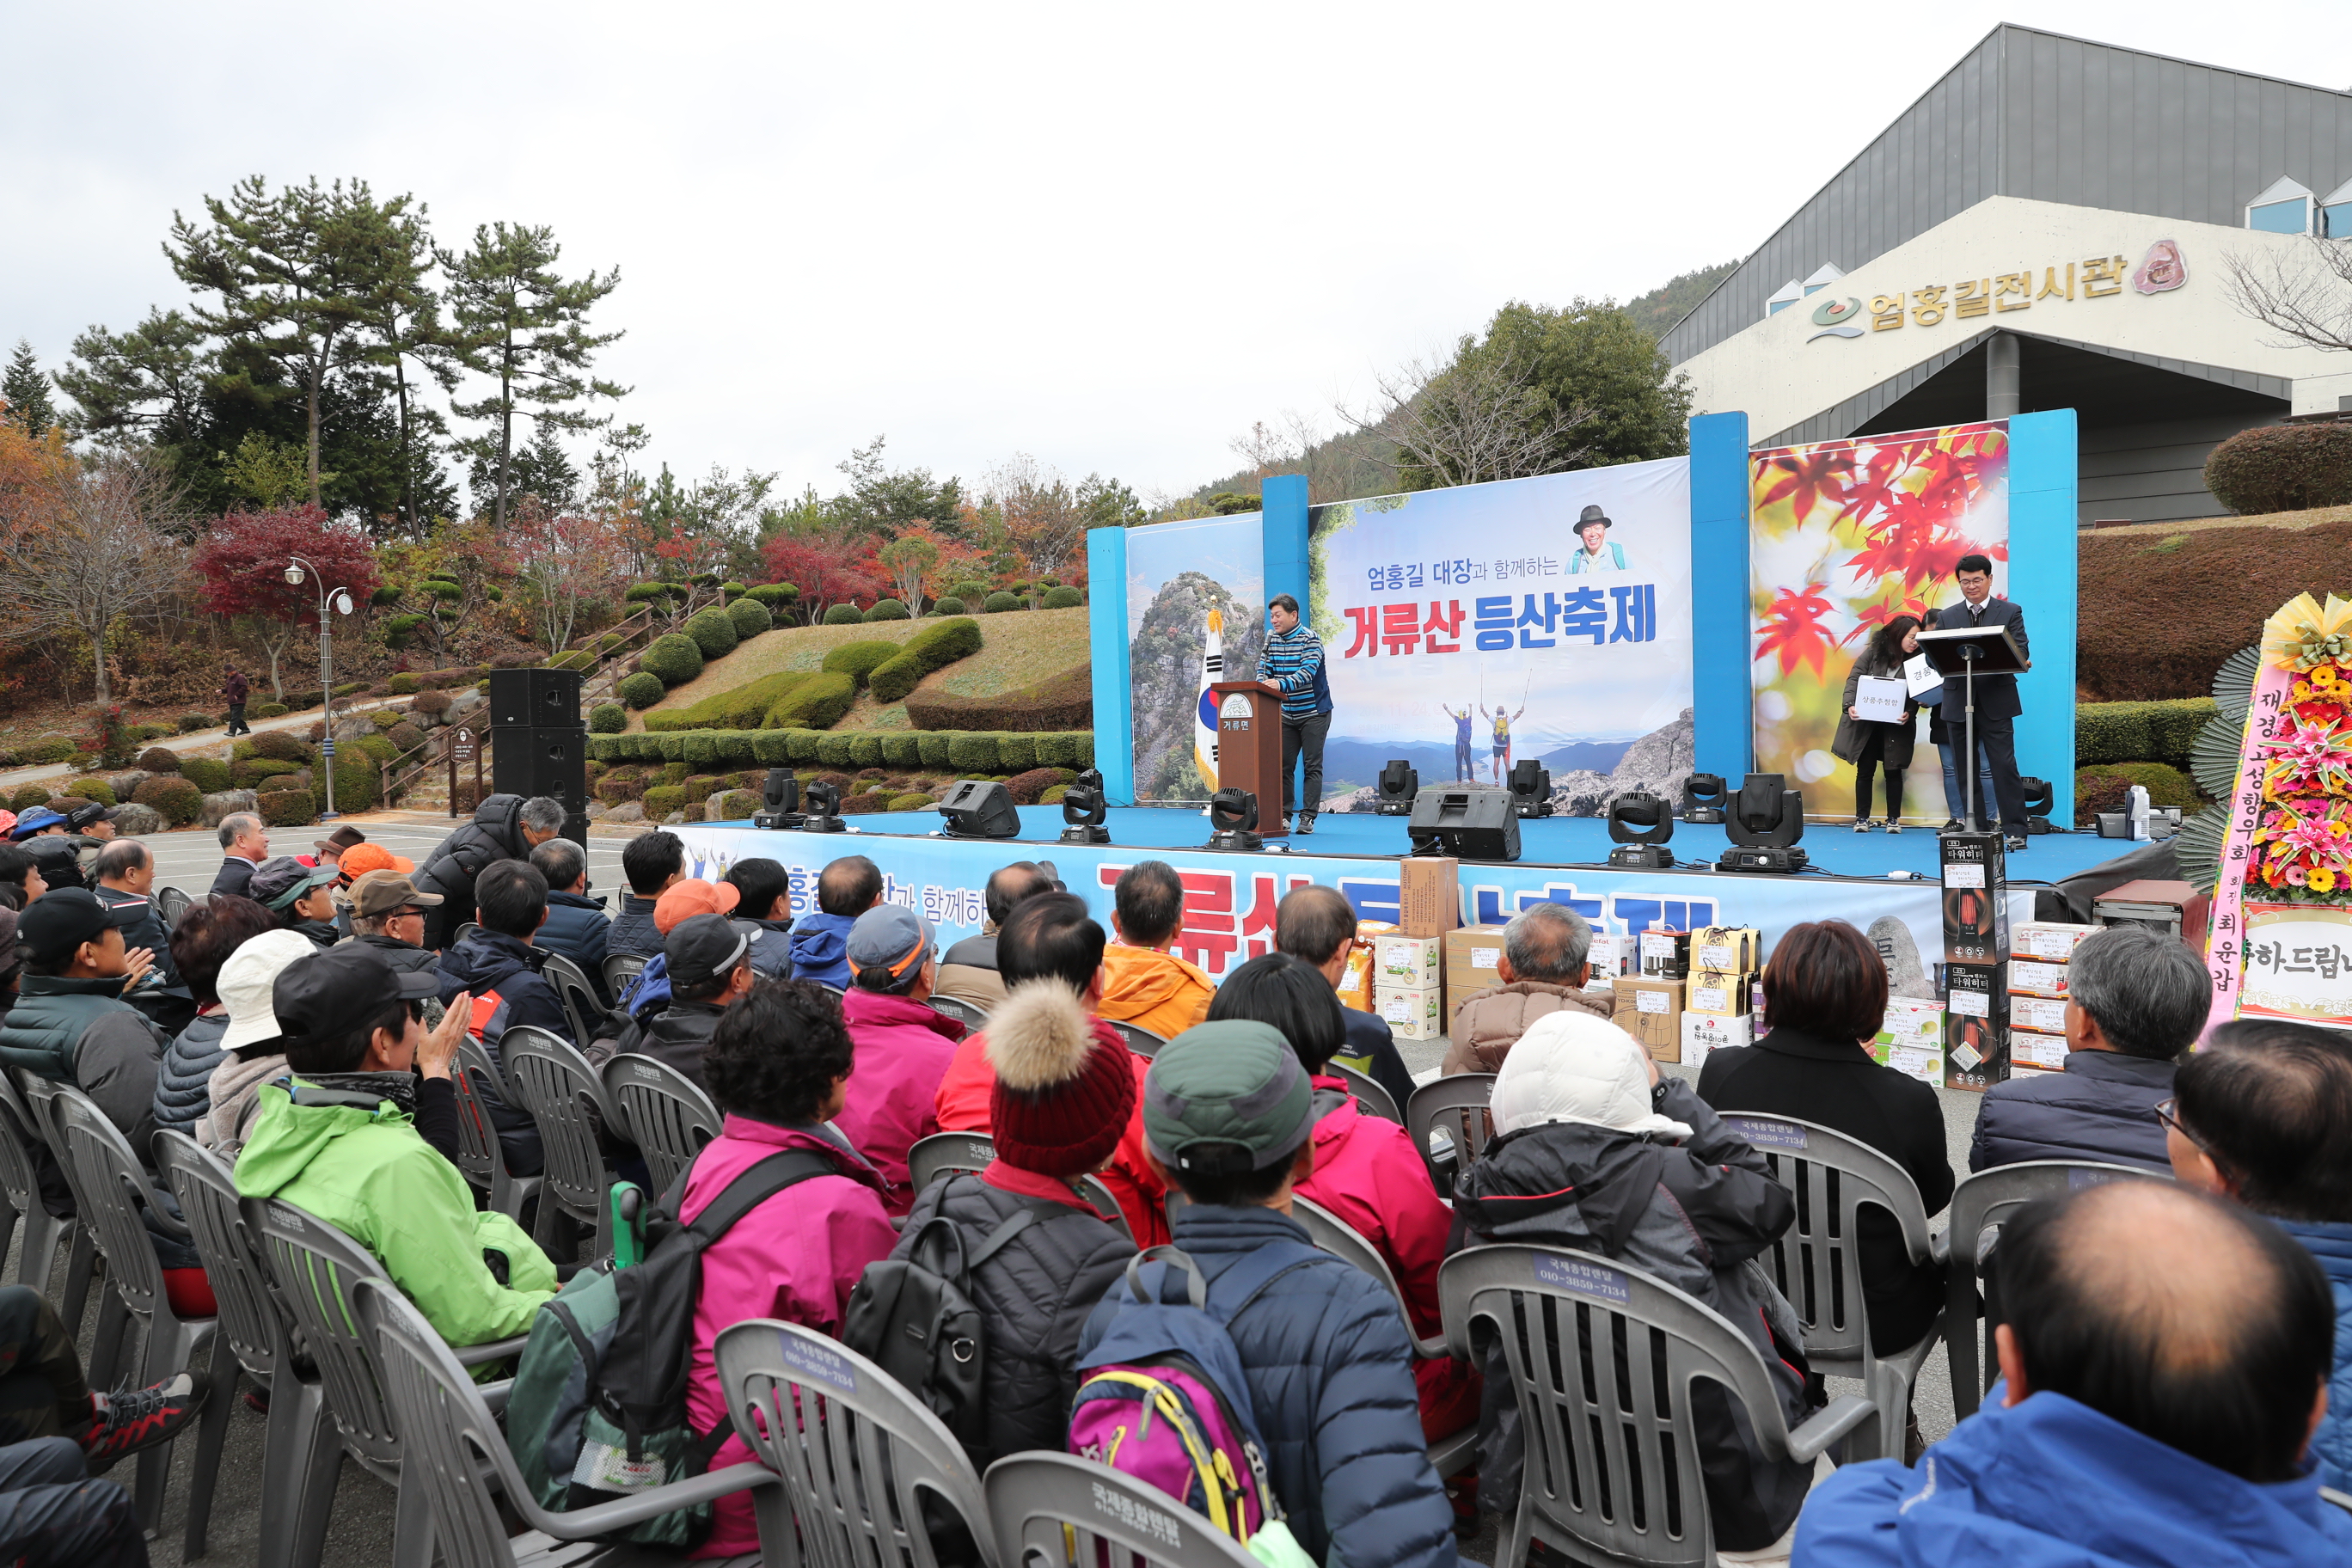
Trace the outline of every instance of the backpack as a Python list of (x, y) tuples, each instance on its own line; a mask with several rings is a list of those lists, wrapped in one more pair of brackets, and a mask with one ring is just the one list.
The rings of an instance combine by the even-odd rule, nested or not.
[[(738, 1175), (689, 1226), (676, 1218), (691, 1170), (681, 1177), (646, 1223), (647, 1249), (642, 1263), (616, 1269), (593, 1265), (574, 1276), (535, 1316), (508, 1402), (506, 1425), (510, 1453), (541, 1505), (553, 1511), (572, 1511), (702, 1473), (734, 1428), (727, 1417), (709, 1435), (696, 1435), (688, 1419), (685, 1399), (703, 1250), (755, 1207), (799, 1181), (838, 1173), (834, 1162), (813, 1150), (789, 1150), (769, 1156)], [(667, 1512), (618, 1533), (617, 1540), (651, 1545), (691, 1548), (708, 1532), (712, 1510), (706, 1503)]]
[(845, 1346), (876, 1363), (941, 1419), (980, 1470), (996, 1456), (988, 1451), (984, 1376), (988, 1344), (984, 1316), (972, 1299), (971, 1274), (1025, 1229), (1046, 1215), (1037, 1208), (1025, 1208), (997, 1224), (976, 1247), (967, 1254), (961, 1226), (941, 1213), (923, 1224), (905, 1258), (881, 1259), (866, 1267), (845, 1306), (840, 1337)]
[[(1172, 1247), (1156, 1247), (1131, 1258), (1106, 1333), (1078, 1367), (1083, 1380), (1074, 1398), (1068, 1441), (1070, 1452), (1116, 1468), (1175, 1497), (1265, 1562), (1282, 1564), (1308, 1561), (1288, 1531), (1271, 1483), (1243, 1363), (1226, 1327), (1282, 1275), (1328, 1259), (1307, 1243), (1277, 1242), (1240, 1258), (1211, 1284), (1189, 1256)], [(1186, 1279), (1187, 1298), (1172, 1305), (1163, 1296), (1173, 1278)]]

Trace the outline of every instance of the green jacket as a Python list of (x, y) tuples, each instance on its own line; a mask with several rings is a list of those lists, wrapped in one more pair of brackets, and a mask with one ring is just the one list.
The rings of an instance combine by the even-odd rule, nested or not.
[[(387, 1100), (367, 1110), (350, 1096), (301, 1087), (321, 1102), (298, 1104), (281, 1081), (259, 1089), (260, 1112), (234, 1167), (239, 1194), (280, 1199), (339, 1227), (368, 1250), (451, 1346), (465, 1346), (522, 1334), (558, 1284), (554, 1265), (513, 1221), (500, 1213), (476, 1213), (470, 1190), (460, 1173), (415, 1131), (412, 1118)], [(501, 1287), (483, 1259), (487, 1250), (507, 1258), (510, 1285)]]

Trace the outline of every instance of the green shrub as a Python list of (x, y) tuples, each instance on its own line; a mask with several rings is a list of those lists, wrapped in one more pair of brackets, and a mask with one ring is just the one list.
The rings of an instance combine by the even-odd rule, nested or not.
[(257, 787), (264, 780), (275, 776), (290, 775), (301, 772), (303, 764), (267, 758), (253, 757), (234, 764), (231, 771), (233, 783), (239, 787)]
[(919, 765), (929, 770), (945, 770), (950, 767), (950, 752), (951, 738), (946, 731), (918, 732), (915, 737), (917, 742)]
[(880, 640), (860, 640), (842, 644), (826, 654), (821, 665), (822, 670), (851, 674), (858, 687), (865, 686), (875, 669), (901, 654), (900, 646), (894, 642)]
[(811, 678), (808, 672), (784, 671), (711, 695), (686, 708), (647, 714), (646, 729), (655, 731), (698, 730), (745, 730), (760, 728), (768, 712), (786, 695)]
[(290, 710), (287, 704), (279, 702), (271, 701), (256, 704), (250, 710), (250, 717), (265, 720), (284, 715)]
[(843, 625), (862, 623), (865, 618), (863, 614), (855, 605), (838, 604), (828, 609), (822, 621), (825, 625)]
[[(2152, 806), (2195, 810), (2202, 802), (2192, 779), (2183, 770), (2162, 763), (2127, 762), (2078, 768), (2075, 776), (2075, 796), (2078, 814), (2097, 810), (2117, 810), (2130, 784), (2147, 787)], [(2116, 804), (2096, 805), (2098, 799), (2111, 795)], [(2078, 816), (2078, 826), (2096, 826), (2086, 823)]]
[(106, 779), (96, 777), (80, 777), (65, 781), (61, 790), (87, 803), (112, 806), (121, 803)]
[(588, 721), (588, 728), (592, 733), (619, 733), (626, 729), (626, 710), (620, 704), (608, 702), (595, 705), (591, 710)]
[(1068, 785), (1056, 784), (1048, 788), (1041, 794), (1037, 805), (1060, 805), (1067, 793)]
[(702, 673), (705, 660), (701, 647), (696, 639), (680, 633), (669, 633), (654, 640), (642, 657), (644, 670), (658, 677), (666, 687), (675, 687), (694, 679)]
[(1017, 773), (1005, 781), (1006, 791), (1016, 805), (1040, 805), (1043, 793), (1055, 786), (1068, 784), (1072, 777), (1067, 769), (1039, 767)]
[(819, 735), (814, 761), (822, 766), (840, 768), (848, 766), (849, 734), (827, 732)]
[(883, 760), (879, 737), (872, 731), (854, 733), (850, 738), (849, 764), (862, 769), (878, 767)]
[(724, 599), (730, 602), (743, 596), (747, 591), (747, 585), (741, 582), (730, 580), (719, 584), (720, 591)]
[(174, 732), (170, 725), (136, 724), (124, 727), (121, 732), (122, 738), (128, 742), (138, 743), (171, 735)]
[(824, 737), (824, 732), (803, 727), (796, 727), (783, 730), (787, 743), (787, 760), (793, 764), (812, 764), (815, 763)]
[(666, 693), (666, 689), (658, 677), (649, 671), (639, 671), (625, 678), (618, 685), (617, 693), (628, 708), (644, 710), (660, 701)]
[(1085, 595), (1081, 591), (1074, 587), (1065, 585), (1050, 588), (1044, 596), (1043, 607), (1046, 609), (1060, 609), (1081, 606), (1086, 603)]
[(801, 682), (776, 703), (762, 724), (763, 728), (828, 730), (853, 706), (857, 682), (849, 673), (825, 670)]
[(2216, 711), (2213, 700), (2210, 697), (2147, 701), (2076, 704), (2076, 764), (2116, 763), (2153, 760), (2185, 768), (2197, 734)]
[(177, 730), (184, 734), (213, 727), (216, 721), (210, 716), (200, 712), (191, 712), (181, 715), (177, 721)]
[(686, 803), (686, 791), (677, 785), (665, 784), (646, 789), (641, 797), (648, 818), (656, 821), (666, 818), (670, 813), (681, 810)]
[(890, 796), (887, 809), (892, 812), (919, 811), (934, 808), (935, 803), (929, 795), (917, 792), (907, 792)]
[(672, 759), (663, 763), (657, 771), (658, 779), (663, 784), (676, 785), (681, 784), (690, 772), (690, 768), (682, 761)]
[(165, 776), (151, 777), (133, 792), (132, 802), (154, 809), (173, 827), (183, 826), (198, 820), (202, 813), (202, 791), (185, 777)]
[(950, 594), (934, 602), (933, 614), (944, 616), (960, 616), (968, 614), (964, 599)]
[(869, 679), (877, 700), (887, 703), (904, 700), (925, 676), (980, 650), (983, 641), (976, 621), (965, 616), (941, 621), (919, 633), (898, 649), (896, 655), (875, 668)]
[(731, 622), (740, 644), (772, 629), (773, 619), (769, 610), (756, 600), (745, 596), (737, 598), (727, 606), (726, 613)]
[(400, 673), (391, 677), (386, 683), (394, 695), (409, 695), (417, 692), (421, 688), (420, 677), (413, 673)]
[(201, 792), (206, 794), (217, 793), (233, 787), (229, 765), (214, 758), (199, 757), (185, 757), (181, 760), (180, 775), (194, 784)]
[(690, 773), (678, 785), (685, 790), (688, 799), (703, 798), (719, 790), (722, 782), (717, 777), (706, 773)]
[(1038, 733), (1033, 737), (1036, 760), (1040, 767), (1075, 768), (1076, 745), (1075, 735), (1065, 732)]
[(50, 738), (40, 741), (23, 750), (23, 754), (34, 764), (51, 764), (64, 762), (76, 754), (78, 748), (70, 740)]
[(136, 765), (142, 770), (152, 773), (167, 773), (179, 772), (180, 761), (178, 753), (166, 748), (153, 747), (141, 753)]
[(1038, 765), (1034, 736), (1024, 733), (1002, 732), (997, 737), (1000, 770), (1010, 774), (1017, 774), (1034, 768)]
[(388, 735), (377, 734), (363, 737), (354, 742), (342, 742), (371, 760), (380, 767), (394, 760), (399, 754), (399, 749)]
[(31, 807), (45, 805), (49, 797), (49, 792), (46, 786), (38, 784), (28, 784), (20, 787), (5, 800), (6, 808), (20, 815)]
[(2206, 486), (2224, 506), (2240, 514), (2270, 513), (2352, 503), (2352, 426), (2322, 423), (2257, 426), (2242, 431), (2214, 447), (2203, 468)]
[(992, 732), (961, 732), (950, 736), (947, 751), (948, 766), (961, 778), (998, 772), (999, 752), (996, 738)]
[(247, 739), (252, 755), (263, 758), (307, 764), (316, 758), (315, 749), (289, 731), (278, 731), (258, 732)]
[(733, 621), (724, 608), (713, 605), (697, 612), (686, 621), (681, 631), (697, 645), (705, 659), (719, 658), (732, 651), (740, 641)]
[(761, 793), (736, 788), (724, 793), (719, 801), (718, 820), (734, 820), (746, 819), (763, 808), (764, 804)]
[(383, 734), (396, 753), (408, 752), (423, 745), (425, 738), (423, 732), (415, 726), (404, 721), (396, 724)]
[[(381, 777), (378, 767), (362, 753), (348, 752), (339, 748), (333, 765), (334, 807), (339, 814), (362, 813), (373, 810), (378, 803)], [(320, 768), (310, 789), (319, 810), (324, 811), (326, 797), (326, 768)]]
[(991, 590), (986, 584), (975, 579), (968, 579), (950, 585), (950, 594), (971, 605), (982, 601)]
[[(789, 764), (789, 731), (779, 730), (758, 730), (747, 732), (751, 751), (751, 760), (763, 769)], [(763, 782), (763, 773), (747, 777), (738, 787), (756, 787)]]
[(983, 613), (994, 614), (1016, 610), (1022, 607), (1022, 601), (1013, 594), (1000, 590), (987, 595), (982, 607)]
[(919, 735), (910, 731), (882, 731), (877, 737), (884, 763), (891, 767), (911, 769), (921, 765)]
[(309, 791), (295, 789), (264, 793), (257, 797), (257, 809), (265, 823), (271, 826), (299, 826), (316, 822), (318, 810)]
[(635, 605), (667, 601), (675, 595), (683, 595), (683, 585), (663, 582), (646, 582), (631, 585), (624, 594), (625, 603)]
[(864, 619), (868, 622), (900, 620), (910, 618), (910, 612), (905, 603), (894, 597), (886, 597), (879, 600), (865, 615)]
[(964, 697), (931, 689), (909, 696), (905, 706), (910, 724), (918, 730), (949, 730), (986, 729), (1031, 732), (1089, 730), (1092, 723), (1092, 681), (1090, 667), (1080, 664), (1032, 685), (988, 697)]
[(642, 798), (647, 786), (641, 777), (632, 774), (627, 776), (609, 775), (598, 781), (593, 791), (595, 796), (610, 805), (618, 805)]
[(797, 587), (789, 584), (754, 585), (746, 591), (745, 597), (769, 609), (772, 615), (782, 606), (796, 600), (798, 594)]

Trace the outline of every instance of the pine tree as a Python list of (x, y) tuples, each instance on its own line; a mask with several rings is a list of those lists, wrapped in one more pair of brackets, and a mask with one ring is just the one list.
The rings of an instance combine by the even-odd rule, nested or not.
[(5, 418), (38, 439), (58, 423), (55, 406), (49, 396), (50, 378), (40, 369), (30, 342), (20, 338), (5, 374), (0, 374), (0, 402), (5, 402)]

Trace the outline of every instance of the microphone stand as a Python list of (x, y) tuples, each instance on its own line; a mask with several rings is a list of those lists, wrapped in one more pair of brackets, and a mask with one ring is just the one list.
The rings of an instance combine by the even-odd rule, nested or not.
[(1981, 651), (1977, 643), (1961, 643), (1959, 651), (1964, 663), (1964, 754), (1961, 765), (1963, 772), (1967, 830), (1972, 834), (1983, 832), (1979, 820), (1976, 785), (1978, 778), (1978, 753), (1974, 735), (1973, 673)]

